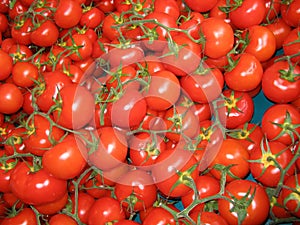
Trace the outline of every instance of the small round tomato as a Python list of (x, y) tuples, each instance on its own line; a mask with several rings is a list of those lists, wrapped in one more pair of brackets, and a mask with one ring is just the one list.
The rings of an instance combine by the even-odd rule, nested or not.
[(248, 224), (255, 225), (260, 225), (264, 223), (268, 217), (270, 204), (268, 196), (264, 188), (258, 184), (252, 181), (246, 180), (234, 180), (226, 185), (224, 197), (225, 196), (230, 199), (230, 201), (222, 198), (218, 200), (218, 209), (221, 216), (230, 224), (239, 224), (244, 225)]
[(290, 56), (291, 56), (291, 61), (295, 63), (298, 63), (300, 59), (299, 53), (300, 49), (300, 44), (298, 41), (299, 37), (300, 27), (298, 27), (294, 29), (288, 34), (283, 43), (283, 50), (285, 55)]
[(299, 13), (300, 1), (298, 0), (294, 0), (290, 2), (287, 3), (289, 4), (281, 4), (280, 12), (282, 17), (289, 26), (294, 27), (298, 27), (300, 23), (299, 24), (300, 18), (300, 11)]
[(32, 31), (30, 35), (30, 39), (33, 44), (38, 46), (41, 47), (49, 47), (53, 45), (58, 39), (59, 35), (59, 31), (55, 23), (50, 20), (46, 20), (46, 21), (40, 24), (36, 29)]
[(158, 225), (156, 224), (165, 225), (176, 225), (176, 218), (167, 210), (161, 207), (158, 207), (154, 208), (150, 211), (149, 212), (145, 218), (144, 217), (143, 225)]
[(93, 44), (91, 40), (89, 39), (87, 35), (83, 34), (73, 34), (67, 41), (67, 47), (70, 48), (71, 55), (70, 53), (69, 57), (74, 61), (80, 61), (88, 58), (92, 55), (93, 49)]
[(194, 222), (198, 224), (213, 225), (228, 225), (228, 223), (223, 217), (216, 213), (212, 212), (193, 212), (195, 213), (191, 213), (190, 217)]
[(12, 71), (13, 67), (13, 60), (11, 56), (6, 52), (1, 49), (0, 50), (0, 68), (2, 68), (0, 72), (0, 79), (1, 81), (7, 79), (10, 75)]
[[(91, 208), (95, 202), (95, 200), (93, 197), (86, 193), (85, 192), (79, 191), (78, 195), (76, 197), (74, 194), (71, 196), (72, 206), (72, 213), (75, 213), (76, 208), (74, 207), (77, 207), (78, 212), (78, 216), (81, 222), (85, 224), (87, 224), (89, 219), (89, 213)], [(77, 197), (77, 199), (74, 198)], [(77, 206), (76, 204), (77, 201)]]
[(39, 213), (47, 215), (53, 215), (57, 213), (64, 208), (65, 208), (68, 202), (68, 197), (69, 197), (68, 193), (64, 193), (66, 194), (61, 198), (56, 201), (55, 201), (48, 203), (35, 206), (35, 207)]
[(60, 27), (66, 29), (70, 28), (78, 24), (80, 21), (82, 14), (82, 10), (80, 5), (78, 2), (71, 0), (66, 0), (62, 1), (59, 1), (59, 3), (56, 9), (54, 16), (55, 23)]
[(77, 225), (77, 223), (74, 219), (69, 216), (65, 214), (55, 214), (55, 215), (51, 217), (49, 221), (49, 225), (62, 225), (60, 224), (69, 225)]
[(105, 16), (103, 12), (99, 9), (95, 7), (91, 8), (89, 8), (85, 11), (84, 11), (82, 16), (80, 20), (80, 25), (84, 27), (84, 26), (90, 28), (95, 28), (100, 25), (103, 20)]
[(266, 25), (267, 28), (271, 31), (272, 31), (275, 37), (276, 41), (276, 48), (277, 50), (281, 48), (285, 39), (286, 39), (289, 34), (291, 30), (291, 27), (286, 24), (282, 18), (278, 18), (270, 24)]
[(17, 86), (22, 87), (30, 87), (34, 85), (37, 80), (39, 75), (38, 68), (33, 64), (29, 62), (24, 62), (18, 61), (20, 62), (16, 62), (12, 70), (12, 77), (13, 81)]
[(31, 44), (30, 36), (33, 29), (33, 24), (31, 18), (21, 18), (19, 22), (18, 23), (14, 23), (11, 30), (11, 35), (12, 37), (18, 44), (27, 45)]
[(1, 101), (0, 108), (0, 113), (7, 114), (11, 114), (15, 113), (22, 107), (24, 98), (23, 97), (21, 90), (14, 84), (8, 83), (3, 83), (5, 84), (0, 84), (0, 103)]
[(217, 0), (209, 0), (205, 1), (199, 0), (186, 0), (184, 1), (187, 5), (192, 11), (201, 12), (201, 13), (210, 11), (216, 4), (217, 2)]
[(1, 225), (5, 225), (20, 224), (33, 225), (37, 225), (38, 223), (36, 215), (34, 211), (30, 208), (24, 208), (17, 214), (11, 217), (7, 217), (2, 220)]

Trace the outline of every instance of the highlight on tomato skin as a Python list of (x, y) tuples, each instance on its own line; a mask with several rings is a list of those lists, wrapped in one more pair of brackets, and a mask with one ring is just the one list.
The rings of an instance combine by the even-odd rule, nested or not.
[(0, 224), (62, 225), (187, 225), (206, 224), (229, 225), (298, 224), (300, 220), (299, 204), (299, 186), (300, 152), (299, 148), (300, 110), (299, 64), (300, 60), (299, 0), (282, 1), (276, 0), (98, 0), (1, 0), (0, 8)]

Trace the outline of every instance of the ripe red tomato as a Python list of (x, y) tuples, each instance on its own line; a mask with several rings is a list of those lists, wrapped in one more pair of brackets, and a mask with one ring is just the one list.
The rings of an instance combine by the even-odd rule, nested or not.
[(83, 34), (73, 34), (67, 41), (66, 45), (70, 48), (70, 53), (72, 53), (68, 56), (74, 61), (79, 61), (84, 60), (88, 58), (92, 55), (93, 49), (93, 44), (92, 42), (87, 35)]
[(32, 43), (38, 46), (43, 47), (49, 47), (55, 44), (55, 43), (58, 39), (59, 35), (59, 31), (55, 23), (50, 20), (46, 20), (46, 21), (40, 24), (39, 27), (38, 27), (30, 33), (30, 39)]
[(2, 68), (0, 72), (0, 79), (1, 81), (7, 79), (11, 73), (13, 68), (13, 60), (11, 56), (3, 50), (3, 45), (2, 47), (1, 45), (2, 49), (0, 49), (0, 67)]
[(276, 49), (279, 50), (282, 46), (284, 41), (287, 37), (289, 34), (291, 30), (291, 27), (285, 23), (285, 21), (281, 18), (277, 18), (276, 20), (266, 26), (270, 31), (272, 31), (276, 39)]
[(299, 26), (300, 16), (299, 9), (300, 5), (300, 1), (298, 0), (294, 0), (292, 1), (288, 3), (290, 4), (281, 4), (280, 11), (282, 17), (289, 26), (293, 27), (297, 27)]
[(65, 1), (60, 1), (54, 14), (54, 19), (56, 24), (60, 27), (66, 29), (70, 28), (78, 24), (80, 21), (82, 15), (82, 11), (81, 7), (79, 3), (73, 0), (63, 0)]
[(165, 225), (176, 225), (176, 218), (174, 218), (172, 214), (165, 209), (161, 207), (158, 207), (154, 208), (148, 213), (143, 222), (143, 225), (158, 225), (156, 224)]
[(21, 90), (15, 85), (11, 83), (3, 83), (5, 84), (0, 84), (0, 103), (1, 101), (0, 108), (0, 113), (7, 114), (11, 114), (15, 113), (22, 107), (24, 98), (23, 97)]
[(221, 216), (230, 224), (255, 225), (260, 225), (264, 223), (268, 217), (269, 209), (269, 204), (270, 204), (268, 196), (264, 188), (260, 185), (252, 181), (246, 180), (234, 180), (226, 185), (225, 190), (224, 196), (228, 197), (231, 201), (224, 199), (218, 199), (218, 209)]
[(193, 220), (195, 222), (198, 224), (213, 225), (228, 225), (228, 223), (223, 217), (216, 213), (212, 212), (195, 212), (190, 215), (190, 216)]
[(11, 216), (13, 217), (4, 218), (2, 222), (1, 221), (1, 225), (5, 225), (20, 224), (33, 225), (37, 225), (38, 223), (35, 212), (30, 208), (23, 208), (18, 214)]
[[(72, 211), (74, 214), (77, 206), (78, 213), (78, 216), (81, 222), (85, 224), (87, 224), (88, 223), (90, 210), (94, 203), (95, 203), (95, 199), (93, 197), (86, 193), (80, 190), (77, 196), (73, 195), (75, 194), (71, 195), (72, 207)], [(77, 201), (77, 205), (76, 204)]]
[(210, 0), (206, 1), (196, 0), (185, 0), (185, 2), (190, 9), (194, 11), (203, 13), (209, 11), (216, 5), (217, 1), (218, 0)]
[(29, 62), (23, 62), (19, 61), (21, 62), (16, 62), (12, 70), (12, 77), (14, 84), (15, 84), (20, 87), (30, 87), (34, 85), (38, 78), (39, 74), (38, 68), (33, 64)]
[(290, 56), (291, 56), (291, 61), (297, 64), (300, 59), (299, 52), (300, 47), (300, 43), (297, 41), (299, 37), (300, 28), (298, 27), (294, 29), (288, 34), (283, 43), (283, 50), (285, 55)]
[(63, 209), (64, 208), (65, 208), (68, 202), (68, 198), (69, 196), (67, 192), (66, 192), (64, 196), (56, 201), (55, 201), (48, 203), (35, 206), (39, 213), (47, 215), (53, 215), (57, 213)]
[(105, 16), (103, 12), (99, 9), (95, 7), (89, 9), (89, 8), (85, 11), (84, 11), (82, 16), (80, 20), (80, 25), (83, 26), (90, 28), (95, 28), (100, 25), (103, 20)]
[(62, 225), (60, 224), (69, 225), (77, 225), (77, 223), (74, 219), (69, 216), (65, 214), (55, 214), (55, 215), (51, 217), (49, 221), (49, 225)]

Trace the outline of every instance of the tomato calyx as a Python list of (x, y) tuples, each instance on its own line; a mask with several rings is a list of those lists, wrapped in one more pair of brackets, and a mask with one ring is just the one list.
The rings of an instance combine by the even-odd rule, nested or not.
[(295, 68), (294, 67), (289, 61), (289, 68), (286, 72), (286, 70), (279, 70), (280, 78), (286, 80), (290, 82), (295, 82), (299, 80), (299, 78), (300, 74), (296, 74), (293, 72)]
[(237, 98), (234, 95), (234, 91), (232, 91), (229, 97), (227, 97), (223, 96), (224, 100), (225, 100), (223, 104), (227, 109), (228, 110), (228, 114), (230, 114), (233, 109), (237, 110), (239, 112), (243, 112), (238, 108), (237, 104), (242, 98), (242, 96)]
[(254, 131), (258, 125), (253, 126), (252, 128), (248, 130), (247, 127), (248, 127), (248, 123), (245, 123), (242, 129), (234, 130), (233, 131), (228, 133), (229, 136), (236, 139), (245, 140), (249, 141), (253, 143), (255, 142), (249, 137), (252, 132), (254, 132)]

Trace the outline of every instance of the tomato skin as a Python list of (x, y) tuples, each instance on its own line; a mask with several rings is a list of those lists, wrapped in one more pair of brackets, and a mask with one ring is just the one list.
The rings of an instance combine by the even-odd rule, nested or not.
[(270, 24), (266, 25), (267, 28), (271, 31), (272, 31), (276, 39), (276, 48), (277, 50), (281, 48), (285, 39), (286, 39), (288, 35), (291, 31), (291, 27), (285, 23), (285, 21), (281, 18), (279, 18)]
[(1, 225), (12, 225), (12, 224), (16, 225), (20, 224), (33, 225), (37, 225), (38, 223), (35, 213), (31, 208), (25, 208), (22, 210), (16, 215), (10, 218), (4, 218), (2, 222), (1, 221)]
[[(269, 210), (269, 206), (270, 202), (267, 194), (263, 187), (256, 183), (252, 181), (246, 180), (234, 180), (226, 185), (225, 190), (225, 196), (231, 198), (229, 194), (230, 192), (235, 198), (239, 199), (243, 198), (247, 193), (250, 189), (249, 198), (254, 194), (254, 188), (255, 190), (255, 194), (253, 199), (250, 204), (246, 209), (247, 213), (245, 218), (241, 224), (244, 225), (260, 225), (264, 223), (268, 216)], [(218, 199), (218, 206), (220, 214), (230, 225), (238, 224), (238, 220), (236, 212), (231, 212), (233, 205), (228, 201), (224, 199)]]
[(119, 221), (113, 224), (116, 225), (138, 225), (140, 224), (136, 222), (131, 220), (123, 220)]
[(295, 1), (291, 1), (290, 4), (281, 4), (280, 12), (282, 17), (289, 26), (293, 27), (297, 27), (299, 26), (300, 16), (299, 9), (300, 5), (300, 1), (298, 0), (293, 0)]
[(56, 24), (60, 27), (66, 29), (70, 28), (78, 24), (82, 15), (82, 10), (80, 5), (78, 2), (71, 0), (66, 0), (64, 1), (59, 1), (56, 11), (54, 15), (54, 19)]
[[(193, 220), (196, 224), (196, 222), (200, 222), (201, 223), (199, 224), (212, 225), (228, 225), (227, 221), (221, 216), (219, 214), (212, 212), (203, 212), (197, 213), (199, 212), (195, 212), (190, 215), (190, 216)], [(200, 218), (200, 221), (199, 220)]]
[(113, 221), (116, 222), (125, 219), (125, 214), (121, 207), (120, 208), (120, 203), (116, 200), (110, 197), (102, 197), (94, 202), (89, 211), (88, 221), (87, 225), (104, 225), (108, 223)]
[(300, 67), (296, 64), (292, 70), (291, 69), (289, 63), (286, 61), (278, 61), (273, 64), (266, 69), (263, 75), (262, 80), (262, 89), (265, 96), (270, 100), (276, 103), (286, 103), (291, 102), (297, 99), (300, 95), (300, 81), (297, 77), (293, 78), (290, 78), (290, 75), (296, 74), (300, 73)]
[(0, 79), (1, 81), (7, 79), (11, 73), (13, 68), (13, 60), (10, 56), (9, 54), (4, 51), (2, 46), (1, 45), (2, 49), (0, 49), (0, 67), (2, 68), (0, 72)]
[(0, 108), (0, 113), (7, 114), (11, 114), (15, 113), (22, 107), (24, 99), (22, 93), (19, 88), (15, 85), (10, 83), (3, 83), (5, 84), (0, 84), (0, 103), (1, 101)]
[(249, 91), (253, 90), (257, 87), (258, 87), (262, 79), (263, 73), (263, 69), (261, 64), (257, 58), (253, 55), (249, 53), (244, 53), (233, 58), (237, 60), (237, 62), (236, 66), (233, 69), (225, 71), (224, 76), (225, 82), (228, 87), (234, 90), (239, 91)]
[(52, 22), (53, 21), (47, 20), (41, 24), (38, 28), (31, 32), (30, 37), (31, 42), (36, 45), (42, 47), (49, 47), (53, 45), (57, 40), (59, 36), (59, 31), (56, 25)]
[(49, 225), (62, 225), (60, 224), (69, 225), (77, 225), (77, 222), (72, 218), (64, 214), (55, 214), (55, 215), (51, 217), (49, 221)]
[(206, 41), (202, 49), (204, 49), (204, 54), (209, 57), (214, 58), (219, 58), (226, 55), (232, 48), (234, 44), (234, 36), (232, 27), (222, 19), (211, 17), (212, 18), (205, 19), (200, 25), (200, 30), (204, 36)]
[[(300, 132), (300, 128), (292, 128), (296, 131), (293, 132), (288, 129), (284, 129), (277, 125), (276, 124), (282, 125), (285, 121), (286, 121), (288, 126), (298, 125), (300, 122), (300, 113), (293, 105), (289, 104), (275, 104), (268, 108), (265, 112), (262, 118), (261, 123), (263, 133), (265, 134), (268, 140), (276, 140), (283, 143), (284, 144), (289, 145), (294, 142), (292, 140), (297, 141), (299, 137), (295, 134)], [(278, 135), (282, 132), (283, 132), (282, 136), (278, 137)], [(287, 116), (287, 111), (289, 114), (289, 119)], [(291, 120), (288, 122), (285, 120)]]
[(244, 29), (254, 25), (256, 25), (260, 24), (263, 20), (265, 16), (266, 10), (265, 1), (263, 0), (245, 0), (241, 2), (241, 3), (237, 8), (231, 11), (230, 10), (229, 16), (230, 22), (236, 27), (240, 29)]
[(10, 184), (11, 190), (19, 199), (28, 204), (39, 205), (49, 203), (57, 200), (63, 197), (67, 190), (67, 182), (63, 180), (58, 179), (50, 175), (44, 170), (42, 169), (34, 173), (30, 173), (30, 169), (26, 162), (21, 162), (14, 170), (11, 175)]
[(35, 65), (28, 62), (23, 62), (19, 61), (21, 62), (16, 62), (12, 70), (12, 77), (13, 81), (17, 86), (22, 87), (30, 87), (34, 85), (37, 80), (39, 75), (38, 70), (38, 69)]
[[(300, 31), (300, 27), (296, 27), (298, 28), (295, 28), (288, 34), (283, 43), (283, 50), (285, 55), (290, 56), (294, 55), (295, 54), (299, 54), (300, 44), (300, 43), (297, 42), (298, 38), (298, 34)], [(291, 61), (295, 63), (298, 63), (299, 59), (300, 61), (300, 56), (299, 55), (291, 57)]]
[(12, 38), (19, 44), (27, 45), (31, 44), (30, 36), (33, 28), (33, 26), (31, 18), (26, 18), (28, 19), (21, 19), (21, 27), (20, 25), (15, 23), (12, 27), (11, 34)]
[(68, 193), (65, 193), (65, 194), (62, 198), (52, 202), (40, 205), (35, 206), (39, 213), (47, 215), (53, 215), (57, 213), (61, 210), (67, 205), (68, 201)]
[[(79, 218), (82, 223), (87, 224), (88, 222), (89, 217), (89, 213), (91, 208), (95, 202), (95, 199), (87, 193), (79, 191), (77, 198), (78, 216)], [(74, 193), (71, 197), (72, 203), (72, 213), (76, 212), (75, 211), (75, 196)]]
[[(71, 179), (79, 175), (85, 167), (87, 163), (86, 160), (86, 156), (82, 155), (87, 152), (84, 145), (80, 140), (75, 138), (71, 136), (66, 136), (64, 140), (53, 147), (43, 155), (42, 162), (43, 168), (50, 174), (57, 178), (65, 180)], [(66, 168), (63, 170), (60, 168)]]
[(165, 13), (172, 16), (173, 17), (177, 19), (178, 18), (180, 14), (179, 7), (176, 2), (177, 1), (171, 0), (156, 0), (154, 3), (154, 11), (159, 12)]
[(95, 28), (100, 25), (100, 24), (103, 20), (105, 16), (103, 12), (99, 9), (95, 7), (87, 11), (83, 13), (83, 14), (80, 20), (80, 25), (83, 26), (90, 28)]
[[(230, 172), (235, 176), (240, 178), (244, 178), (248, 175), (249, 171), (249, 164), (248, 160), (249, 158), (249, 154), (247, 150), (239, 141), (232, 139), (225, 139), (222, 143), (219, 150), (216, 155), (209, 167), (213, 169), (209, 172), (218, 179), (222, 178), (221, 177), (221, 173), (219, 170), (212, 168), (217, 164), (225, 166), (230, 166), (228, 165), (234, 164), (235, 165), (230, 168)], [(226, 177), (226, 181), (229, 182), (235, 179), (237, 179), (228, 175)]]
[[(277, 187), (282, 173), (280, 169), (273, 163), (269, 161), (267, 157), (274, 159), (282, 169), (286, 168), (289, 164), (293, 157), (293, 153), (291, 151), (287, 146), (280, 142), (276, 141), (271, 141), (267, 143), (264, 142), (264, 146), (260, 148), (254, 149), (250, 154), (250, 160), (260, 160), (260, 162), (250, 162), (250, 171), (254, 178), (265, 186), (270, 187)], [(287, 177), (294, 174), (295, 170), (295, 165), (292, 165), (286, 174), (286, 178)], [(269, 178), (272, 177), (272, 179)]]
[(172, 214), (165, 209), (161, 208), (162, 207), (158, 207), (152, 209), (145, 218), (143, 222), (143, 225), (158, 225), (156, 224), (165, 225), (176, 225), (176, 221)]
[(210, 0), (206, 1), (196, 0), (197, 1), (191, 0), (186, 0), (185, 2), (189, 8), (193, 10), (193, 11), (200, 12), (205, 12), (209, 11), (216, 5), (217, 1), (218, 0)]

